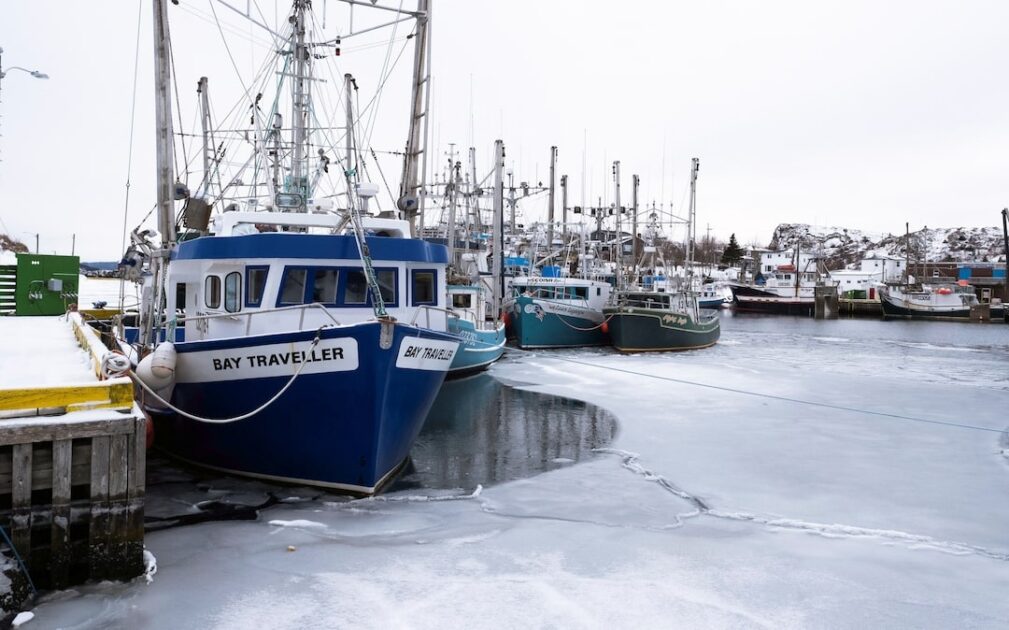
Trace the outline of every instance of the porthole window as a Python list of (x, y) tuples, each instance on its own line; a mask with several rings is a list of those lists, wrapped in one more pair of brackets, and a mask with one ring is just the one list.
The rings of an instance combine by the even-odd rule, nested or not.
[(204, 302), (207, 308), (214, 309), (220, 308), (221, 304), (221, 280), (219, 276), (211, 275), (206, 277), (205, 286)]
[(241, 284), (242, 274), (238, 271), (229, 273), (225, 278), (224, 287), (224, 304), (226, 312), (238, 312), (241, 308)]

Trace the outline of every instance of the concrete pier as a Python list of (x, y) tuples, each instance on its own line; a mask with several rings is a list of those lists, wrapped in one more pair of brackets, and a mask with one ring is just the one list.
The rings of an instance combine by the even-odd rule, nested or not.
[(818, 286), (814, 288), (814, 319), (838, 319), (838, 295), (836, 287), (832, 286)]

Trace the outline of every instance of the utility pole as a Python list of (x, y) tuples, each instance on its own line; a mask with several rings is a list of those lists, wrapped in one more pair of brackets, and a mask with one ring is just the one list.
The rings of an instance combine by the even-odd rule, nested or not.
[(36, 233), (35, 236), (36, 243), (35, 254), (38, 255), (39, 253), (39, 233)]
[(74, 232), (72, 235), (72, 245), (71, 256), (75, 255), (76, 234)]

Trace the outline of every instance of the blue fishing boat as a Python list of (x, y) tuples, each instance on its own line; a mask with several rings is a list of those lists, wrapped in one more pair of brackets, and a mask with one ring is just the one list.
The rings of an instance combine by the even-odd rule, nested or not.
[[(276, 481), (310, 484), (363, 495), (379, 491), (402, 466), (460, 346), (450, 331), (446, 288), (447, 248), (411, 237), (417, 207), (419, 128), (412, 123), (397, 213), (371, 215), (368, 206), (380, 188), (358, 178), (363, 154), (354, 144), (353, 77), (344, 74), (347, 122), (344, 156), (307, 124), (317, 118), (311, 99), (312, 64), (323, 62), (305, 36), (314, 22), (308, 0), (295, 0), (285, 27), (286, 46), (262, 73), (291, 91), (292, 136), (285, 139), (278, 98), (269, 112), (253, 106), (250, 135), (258, 151), (250, 160), (254, 182), (217, 176), (218, 191), (210, 188), (220, 164), (210, 164), (198, 195), (173, 182), (167, 11), (164, 0), (155, 0), (156, 71), (158, 78), (158, 244), (149, 232), (136, 233), (126, 259), (144, 286), (136, 351), (143, 357), (134, 370), (143, 389), (143, 405), (156, 420), (156, 444), (174, 456), (209, 468)], [(403, 13), (416, 20), (415, 111), (424, 101), (428, 23), (426, 10)], [(343, 175), (332, 181), (327, 176), (332, 161)], [(211, 213), (216, 198), (225, 212)], [(204, 153), (214, 155), (214, 147), (208, 143)], [(337, 208), (334, 197), (347, 202)]]

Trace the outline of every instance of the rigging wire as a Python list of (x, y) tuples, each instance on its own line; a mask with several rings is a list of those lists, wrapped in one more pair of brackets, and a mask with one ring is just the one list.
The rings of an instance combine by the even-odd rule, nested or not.
[[(132, 166), (133, 148), (138, 77), (140, 39), (144, 1), (139, 1), (138, 7), (137, 30), (135, 48), (135, 56), (130, 123), (127, 174), (125, 188), (125, 194), (121, 243), (121, 251), (125, 252), (126, 246)], [(120, 281), (119, 302), (120, 310), (123, 310), (125, 298), (125, 277), (121, 277)]]
[[(171, 71), (175, 100), (176, 114), (180, 131), (184, 128), (182, 118), (182, 114), (177, 79), (177, 75), (174, 62), (174, 48), (169, 41), (169, 60), (171, 67)], [(176, 178), (178, 180), (180, 171), (179, 166), (178, 157), (175, 151), (172, 151)], [(183, 157), (183, 163), (188, 163), (185, 142), (183, 141), (179, 143), (181, 145)], [(188, 182), (188, 168), (187, 166), (186, 179)]]
[[(392, 54), (394, 44), (398, 30), (399, 22), (395, 22), (392, 26), (388, 43), (386, 46), (386, 53), (382, 68), (379, 74), (380, 77), (384, 76), (388, 70)], [(376, 94), (377, 100), (375, 109), (371, 112), (369, 121), (365, 125), (365, 132), (364, 136), (366, 145), (370, 145), (372, 135), (377, 118), (377, 114), (381, 100), (381, 90)], [(398, 10), (402, 12), (403, 0), (400, 0)]]

